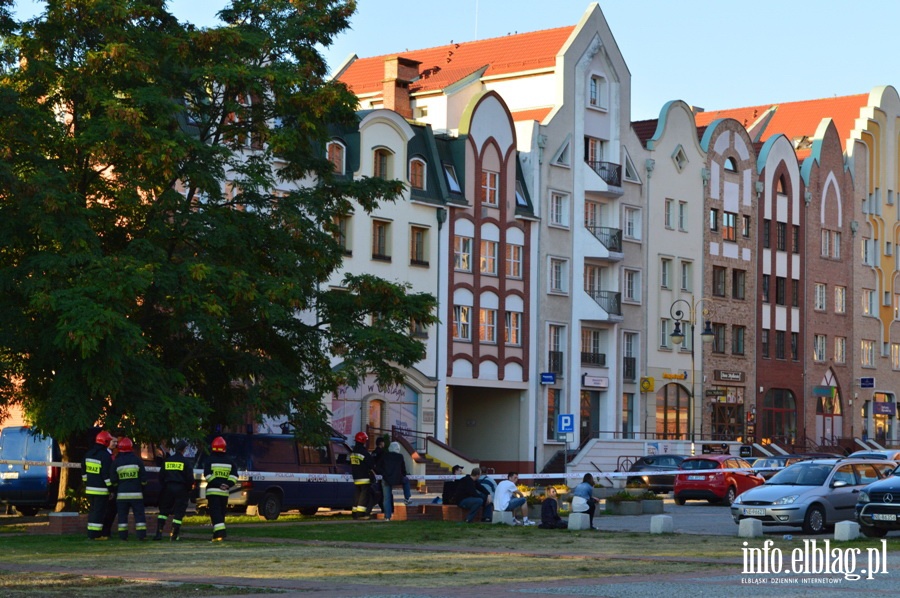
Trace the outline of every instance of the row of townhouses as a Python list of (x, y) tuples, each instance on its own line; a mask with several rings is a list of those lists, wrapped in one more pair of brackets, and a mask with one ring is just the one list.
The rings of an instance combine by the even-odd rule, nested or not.
[(896, 262), (900, 99), (894, 87), (882, 87), (862, 95), (708, 112), (677, 100), (662, 106), (657, 120), (631, 122), (631, 74), (598, 5), (592, 3), (575, 26), (346, 61), (334, 74), (356, 94), (360, 105), (358, 128), (335, 131), (326, 151), (337, 172), (349, 177), (377, 176), (403, 180), (408, 188), (402, 200), (340, 222), (347, 269), (407, 282), (438, 297), (440, 325), (413, 330), (428, 346), (427, 358), (408, 372), (404, 386), (384, 390), (369, 380), (326, 399), (336, 429), (349, 434), (364, 428), (408, 430), (410, 439), (424, 434), (496, 470), (542, 471), (565, 449), (576, 455), (571, 468), (615, 468), (617, 455), (657, 450), (700, 450), (693, 443), (740, 443), (807, 451), (847, 449), (872, 439), (882, 445), (898, 441), (895, 389), (900, 381), (900, 265)]

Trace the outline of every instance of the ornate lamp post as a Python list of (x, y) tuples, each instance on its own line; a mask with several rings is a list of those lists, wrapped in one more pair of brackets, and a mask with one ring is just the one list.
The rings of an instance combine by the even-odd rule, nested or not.
[[(675, 300), (670, 307), (670, 315), (675, 321), (675, 327), (670, 337), (674, 345), (679, 346), (684, 342), (685, 337), (682, 325), (686, 324), (690, 326), (691, 352), (691, 377), (689, 389), (688, 416), (688, 434), (692, 443), (692, 451), (693, 453), (695, 408), (695, 340), (694, 331), (697, 308), (706, 298), (696, 299), (691, 300), (681, 299)], [(709, 319), (705, 319), (704, 329), (701, 333), (701, 339), (704, 344), (709, 344), (714, 340), (715, 336)], [(708, 310), (704, 309), (702, 313), (704, 317), (708, 315)], [(685, 315), (685, 310), (689, 311)]]

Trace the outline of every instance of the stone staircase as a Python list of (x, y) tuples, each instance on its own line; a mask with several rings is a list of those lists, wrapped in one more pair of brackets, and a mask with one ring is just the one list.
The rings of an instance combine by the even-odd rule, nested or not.
[[(425, 475), (449, 475), (452, 473), (450, 467), (452, 466), (446, 466), (428, 455), (425, 455), (426, 463)], [(444, 481), (440, 480), (426, 480), (425, 485), (419, 487), (421, 492), (426, 493), (442, 493)]]

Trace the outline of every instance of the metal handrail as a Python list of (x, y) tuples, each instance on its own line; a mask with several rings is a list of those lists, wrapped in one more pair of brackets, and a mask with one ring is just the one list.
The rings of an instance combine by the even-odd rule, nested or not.
[(622, 315), (621, 306), (621, 292), (590, 289), (584, 291), (602, 308), (610, 315)]
[(615, 228), (598, 226), (586, 225), (586, 229), (611, 252), (622, 253), (622, 230)]
[(592, 169), (596, 173), (609, 185), (621, 187), (621, 165), (609, 162), (601, 161), (585, 161)]

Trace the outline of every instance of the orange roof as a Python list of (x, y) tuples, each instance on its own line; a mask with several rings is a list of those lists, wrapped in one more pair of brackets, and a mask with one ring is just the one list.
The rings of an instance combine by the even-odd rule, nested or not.
[(513, 120), (517, 122), (532, 120), (540, 122), (548, 115), (552, 108), (550, 107), (546, 107), (544, 108), (540, 108), (517, 111), (511, 113)]
[(706, 126), (716, 119), (725, 118), (733, 118), (749, 129), (771, 109), (772, 113), (768, 121), (761, 123), (762, 129), (760, 133), (750, 130), (751, 136), (762, 140), (780, 133), (792, 141), (802, 137), (812, 138), (823, 118), (831, 118), (834, 122), (841, 140), (847, 139), (862, 108), (868, 104), (869, 93), (855, 95), (730, 109), (702, 112), (696, 115), (697, 126)]
[(486, 67), (485, 77), (555, 66), (556, 56), (573, 31), (574, 25), (558, 28), (469, 42), (453, 43), (438, 47), (357, 59), (340, 75), (339, 80), (347, 84), (356, 95), (381, 92), (384, 78), (384, 58), (397, 55), (421, 62), (419, 69), (420, 78), (410, 85), (410, 92), (438, 91)]

